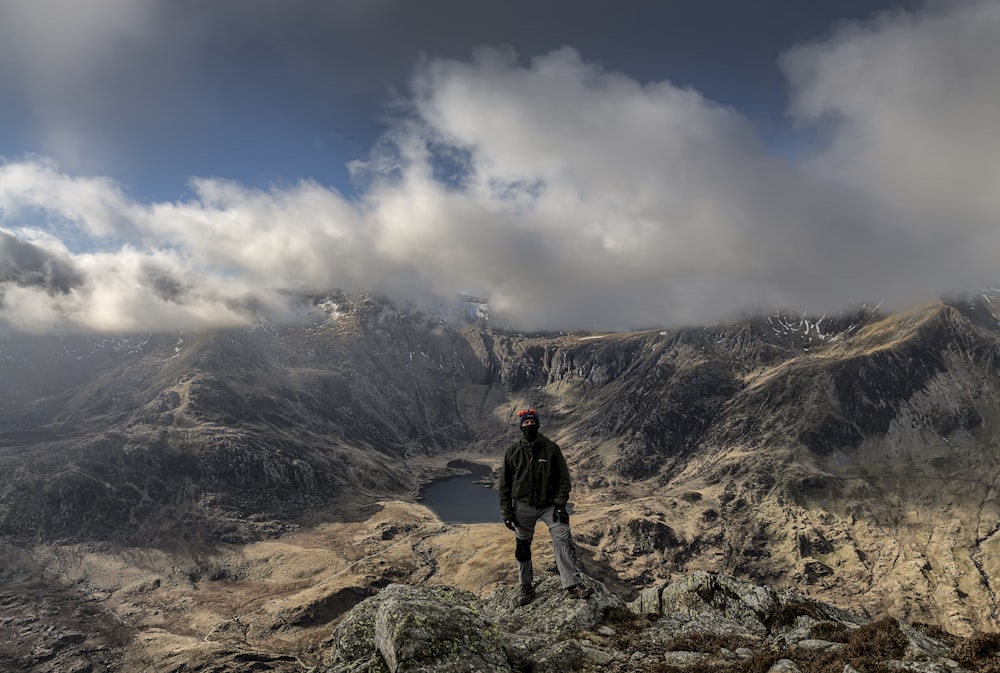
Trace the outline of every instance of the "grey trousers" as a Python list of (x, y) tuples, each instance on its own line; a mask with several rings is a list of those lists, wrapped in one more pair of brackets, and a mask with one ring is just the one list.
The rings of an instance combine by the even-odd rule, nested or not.
[(534, 507), (522, 501), (513, 500), (516, 528), (515, 532), (517, 544), (518, 577), (521, 585), (532, 584), (534, 578), (530, 550), (536, 524), (539, 519), (545, 522), (551, 534), (555, 559), (563, 589), (582, 583), (581, 568), (575, 544), (572, 538), (569, 524), (553, 522), (554, 505), (543, 508)]

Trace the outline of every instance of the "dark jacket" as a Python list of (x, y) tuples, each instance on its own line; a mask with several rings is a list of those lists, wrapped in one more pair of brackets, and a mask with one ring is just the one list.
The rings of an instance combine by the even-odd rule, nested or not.
[(530, 443), (523, 437), (506, 450), (499, 486), (501, 511), (504, 520), (514, 520), (513, 500), (519, 500), (540, 508), (552, 505), (566, 506), (571, 488), (570, 474), (564, 457), (558, 445), (540, 432), (535, 441)]

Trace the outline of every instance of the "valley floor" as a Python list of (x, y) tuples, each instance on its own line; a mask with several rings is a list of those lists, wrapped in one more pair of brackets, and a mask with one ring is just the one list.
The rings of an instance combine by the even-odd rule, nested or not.
[[(418, 502), (383, 501), (370, 519), (324, 524), (249, 545), (193, 545), (171, 549), (124, 547), (106, 543), (21, 547), (0, 540), (0, 665), (26, 671), (73, 670), (74, 663), (89, 662), (94, 672), (181, 671), (187, 662), (260, 659), (272, 670), (301, 671), (318, 664), (329, 649), (333, 625), (355, 605), (389, 583), (451, 585), (484, 597), (500, 587), (516, 585), (513, 536), (501, 523), (446, 525)], [(770, 562), (802, 570), (774, 576), (774, 584), (870, 617), (886, 614), (915, 621), (948, 625), (957, 635), (996, 630), (991, 586), (1000, 559), (985, 541), (974, 568), (968, 551), (948, 548), (957, 531), (917, 521), (897, 527), (893, 536), (866, 523), (824, 515), (811, 519), (801, 510), (759, 502), (753, 517), (705, 524), (705, 512), (719, 508), (720, 493), (709, 488), (669, 496), (637, 488), (612, 500), (605, 492), (599, 499), (582, 486), (572, 522), (587, 573), (625, 601), (634, 599), (642, 587), (678, 578), (694, 570), (729, 573), (734, 555), (725, 546), (753, 543), (753, 522), (768, 518), (787, 534), (756, 541), (769, 546)], [(482, 456), (451, 456), (414, 462), (414, 469), (424, 480), (448, 474), (448, 461), (463, 458), (485, 463)], [(548, 538), (542, 529), (533, 549), (540, 576), (555, 567)], [(953, 567), (942, 569), (952, 585), (939, 580), (942, 559), (955, 559)], [(714, 540), (715, 547), (694, 548), (700, 541)], [(858, 562), (860, 549), (867, 549), (865, 563)]]

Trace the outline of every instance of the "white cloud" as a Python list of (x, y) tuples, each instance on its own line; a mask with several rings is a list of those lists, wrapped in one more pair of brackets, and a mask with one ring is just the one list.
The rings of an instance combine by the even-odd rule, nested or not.
[(141, 225), (150, 239), (167, 240), (183, 249), (194, 264), (207, 270), (235, 270), (252, 282), (271, 287), (292, 290), (324, 289), (345, 284), (364, 275), (364, 263), (378, 261), (366, 258), (371, 245), (360, 211), (336, 193), (314, 183), (306, 182), (290, 188), (267, 191), (251, 190), (234, 183), (216, 180), (196, 180), (192, 185), (197, 195), (195, 200), (176, 204), (161, 203), (152, 207)]
[(815, 179), (845, 186), (851, 194), (872, 204), (879, 229), (894, 235), (898, 263), (887, 260), (893, 273), (928, 288), (973, 283), (995, 278), (1000, 238), (1000, 140), (996, 112), (1000, 107), (1000, 3), (976, 0), (936, 3), (918, 14), (887, 14), (868, 24), (846, 26), (825, 41), (795, 49), (786, 55), (783, 65), (793, 88), (791, 111), (802, 122), (829, 125), (830, 145), (807, 166)]
[[(26, 259), (36, 266), (5, 271), (0, 318), (22, 326), (72, 325), (102, 329), (153, 329), (247, 320), (249, 305), (280, 317), (288, 292), (346, 288), (368, 289), (410, 299), (468, 291), (489, 296), (494, 314), (524, 328), (620, 328), (701, 323), (724, 318), (752, 304), (833, 313), (855, 300), (917, 301), (981, 281), (993, 282), (1000, 243), (1000, 142), (993, 113), (1000, 103), (1000, 12), (993, 2), (956, 2), (840, 28), (825, 40), (793, 50), (782, 61), (793, 89), (792, 112), (804, 124), (820, 124), (829, 142), (800, 165), (770, 156), (758, 143), (752, 123), (736, 111), (665, 81), (643, 84), (588, 63), (571, 48), (560, 49), (523, 64), (510, 51), (483, 49), (470, 61), (430, 59), (417, 66), (407, 113), (394, 122), (369, 160), (353, 167), (371, 179), (364, 197), (355, 202), (311, 181), (265, 191), (218, 179), (192, 180), (193, 197), (181, 202), (136, 203), (111, 179), (70, 175), (51, 162), (29, 159), (0, 164), (0, 225), (36, 250), (10, 243), (7, 265)], [(47, 280), (46, 253), (75, 285)]]
[[(862, 288), (834, 287), (825, 281), (836, 271), (829, 258), (832, 218), (817, 210), (809, 189), (790, 169), (765, 156), (748, 121), (735, 112), (666, 82), (645, 85), (585, 63), (573, 49), (562, 49), (521, 66), (511, 53), (484, 49), (472, 62), (432, 61), (418, 71), (414, 86), (416, 119), (394, 129), (392, 151), (379, 156), (376, 165), (384, 172), (388, 157), (396, 160), (397, 171), (376, 184), (371, 199), (386, 253), (424, 268), (441, 268), (453, 285), (484, 288), (498, 310), (527, 327), (625, 327), (710, 320), (757, 302), (842, 299)], [(452, 185), (435, 178), (435, 161), (461, 162)], [(815, 282), (802, 275), (818, 273)]]
[(125, 198), (119, 186), (113, 181), (103, 178), (91, 178), (71, 177), (59, 171), (57, 166), (50, 160), (37, 159), (0, 164), (0, 217), (10, 217), (26, 210), (44, 211), (58, 215), (58, 219), (50, 224), (66, 223), (81, 229), (90, 237), (103, 237), (128, 234), (140, 209)]
[[(289, 294), (343, 287), (383, 290), (379, 269), (384, 267), (368, 252), (372, 247), (358, 209), (334, 192), (310, 183), (268, 192), (250, 190), (236, 184), (215, 180), (196, 180), (191, 185), (197, 197), (185, 202), (143, 205), (126, 198), (113, 180), (75, 177), (59, 171), (52, 163), (28, 160), (0, 166), (0, 222), (23, 222), (0, 237), (0, 279), (0, 314), (5, 322), (27, 329), (78, 328), (105, 330), (163, 329), (245, 323), (260, 311), (275, 320), (290, 316)], [(75, 282), (56, 285), (39, 276), (46, 259), (56, 260), (76, 274)], [(83, 242), (71, 251), (61, 240)]]

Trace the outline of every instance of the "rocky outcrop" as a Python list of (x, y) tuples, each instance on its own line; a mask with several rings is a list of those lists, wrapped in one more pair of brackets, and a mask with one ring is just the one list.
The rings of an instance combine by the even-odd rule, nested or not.
[(638, 614), (649, 615), (661, 621), (657, 629), (675, 635), (681, 633), (694, 633), (724, 635), (734, 634), (754, 638), (764, 638), (774, 631), (790, 625), (800, 616), (858, 626), (866, 622), (863, 618), (818, 601), (805, 599), (801, 594), (787, 590), (779, 592), (767, 587), (748, 583), (729, 576), (702, 572), (693, 573), (677, 581), (645, 590), (628, 607)]
[(601, 583), (587, 579), (596, 591), (588, 601), (568, 598), (554, 577), (540, 582), (536, 599), (526, 607), (516, 606), (517, 588), (500, 588), (485, 598), (444, 586), (391, 585), (355, 607), (336, 628), (323, 673), (474, 673), (602, 671), (618, 672), (704, 670), (725, 671), (832, 671), (888, 669), (942, 672), (964, 670), (951, 656), (952, 646), (894, 619), (870, 620), (793, 592), (780, 592), (723, 575), (700, 572), (646, 591), (629, 605), (609, 592)]
[(105, 607), (96, 602), (83, 600), (73, 592), (62, 587), (33, 582), (0, 590), (0, 670), (22, 673), (116, 673), (121, 659), (134, 634)]

